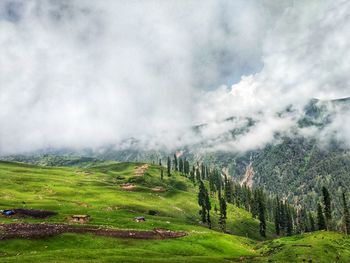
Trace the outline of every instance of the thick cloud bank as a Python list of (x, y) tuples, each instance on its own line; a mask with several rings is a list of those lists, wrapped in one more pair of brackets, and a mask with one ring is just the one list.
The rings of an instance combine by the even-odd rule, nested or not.
[[(226, 141), (224, 145), (216, 145), (220, 149), (251, 149), (262, 146), (272, 140), (275, 132), (286, 131), (295, 125), (300, 110), (311, 97), (326, 99), (349, 96), (350, 48), (350, 4), (346, 1), (313, 1), (299, 3), (291, 2), (261, 1), (91, 1), (78, 0), (72, 1), (7, 0), (0, 2), (0, 153), (14, 153), (50, 147), (97, 147), (110, 144), (117, 144), (133, 137), (149, 147), (176, 147), (215, 138), (248, 118), (256, 119), (255, 125), (243, 136)], [(338, 114), (332, 126), (338, 139), (347, 140), (349, 114)], [(200, 136), (192, 132), (192, 126), (204, 123), (210, 123)], [(277, 114), (292, 104), (295, 113), (282, 118)], [(238, 117), (237, 121), (227, 124), (220, 121), (233, 116)], [(327, 136), (334, 133), (327, 131)]]

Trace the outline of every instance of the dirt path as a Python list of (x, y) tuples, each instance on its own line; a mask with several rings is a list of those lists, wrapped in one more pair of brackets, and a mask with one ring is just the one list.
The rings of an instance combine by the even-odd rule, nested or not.
[(177, 232), (168, 230), (160, 229), (155, 229), (151, 231), (121, 230), (105, 228), (100, 228), (96, 226), (86, 226), (82, 227), (78, 226), (62, 224), (51, 224), (43, 223), (39, 224), (19, 223), (12, 223), (10, 224), (0, 224), (0, 240), (15, 238), (24, 238), (29, 239), (42, 238), (50, 236), (58, 235), (64, 233), (91, 233), (96, 235), (113, 237), (120, 238), (147, 239), (160, 239), (177, 238), (181, 237), (186, 236), (186, 232)]
[(135, 171), (135, 176), (143, 176), (144, 174), (147, 170), (149, 166), (148, 164), (144, 164), (144, 165), (137, 167)]

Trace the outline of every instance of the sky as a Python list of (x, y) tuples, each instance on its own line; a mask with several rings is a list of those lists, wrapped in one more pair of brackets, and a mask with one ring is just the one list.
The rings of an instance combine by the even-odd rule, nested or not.
[[(96, 148), (112, 144), (118, 145), (132, 137), (149, 148), (179, 148), (192, 143), (214, 139), (227, 130), (240, 125), (245, 118), (253, 117), (257, 123), (246, 135), (212, 146), (216, 149), (245, 151), (261, 147), (274, 140), (275, 132), (288, 132), (296, 123), (302, 109), (311, 98), (332, 99), (350, 96), (350, 20), (350, 2), (342, 0), (333, 1), (215, 0), (193, 1), (189, 0), (105, 1), (65, 0), (1, 0), (0, 8), (0, 154), (8, 154), (25, 152), (48, 148)], [(330, 128), (321, 134), (316, 131), (300, 131), (306, 134), (328, 138), (333, 136), (350, 144), (349, 114), (338, 111)], [(192, 133), (192, 127), (201, 124), (209, 124), (200, 136)], [(278, 113), (293, 104), (294, 113), (282, 118)], [(240, 121), (228, 124), (221, 121), (232, 116), (237, 117)]]

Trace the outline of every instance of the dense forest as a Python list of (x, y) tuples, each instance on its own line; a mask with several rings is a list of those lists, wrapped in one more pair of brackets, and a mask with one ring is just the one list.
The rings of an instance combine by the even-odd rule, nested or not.
[[(175, 153), (173, 159), (168, 157), (166, 166), (167, 176), (171, 177), (171, 171), (176, 171), (187, 177), (192, 181), (194, 185), (198, 185), (198, 203), (200, 207), (199, 214), (202, 222), (207, 224), (210, 229), (212, 226), (210, 215), (212, 209), (221, 216), (219, 222), (221, 230), (225, 232), (226, 217), (226, 204), (231, 203), (250, 212), (252, 216), (260, 221), (259, 231), (262, 237), (266, 237), (266, 228), (267, 222), (273, 222), (275, 226), (275, 232), (277, 236), (284, 235), (289, 236), (297, 234), (319, 230), (325, 230), (340, 231), (345, 233), (349, 233), (350, 227), (350, 217), (348, 205), (348, 198), (345, 187), (341, 195), (341, 202), (336, 206), (337, 200), (337, 193), (330, 193), (326, 186), (321, 186), (321, 194), (309, 201), (311, 205), (307, 206), (301, 202), (297, 203), (291, 202), (286, 198), (281, 196), (280, 191), (274, 191), (267, 190), (263, 187), (257, 187), (247, 184), (247, 182), (239, 183), (225, 173), (225, 170), (220, 170), (215, 166), (197, 162), (191, 166), (189, 161), (185, 158), (178, 158)], [(210, 198), (216, 198), (220, 206), (212, 208)], [(163, 180), (163, 167), (161, 170), (161, 177)], [(336, 214), (335, 207), (339, 208)], [(163, 165), (160, 159), (159, 164)]]

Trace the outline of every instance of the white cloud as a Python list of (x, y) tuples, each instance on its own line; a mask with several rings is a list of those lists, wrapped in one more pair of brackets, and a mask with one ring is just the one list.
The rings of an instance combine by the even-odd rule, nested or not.
[[(225, 132), (238, 127), (249, 117), (254, 117), (258, 123), (246, 135), (228, 142), (241, 150), (261, 147), (272, 139), (275, 131), (288, 131), (305, 102), (312, 97), (330, 98), (349, 95), (349, 28), (350, 7), (346, 1), (277, 2), (273, 1), (173, 1), (65, 1), (7, 0), (0, 2), (0, 152), (6, 153), (26, 151), (49, 147), (95, 147), (116, 143), (132, 137), (151, 147), (178, 147), (190, 143), (199, 143), (206, 139), (222, 148), (216, 137), (225, 136)], [(282, 120), (275, 115), (291, 103), (297, 112)], [(199, 138), (190, 131), (191, 126), (203, 123), (209, 123)], [(222, 123), (222, 119), (237, 115), (240, 122)], [(240, 82), (230, 88), (224, 87), (245, 73)]]
[[(291, 129), (295, 129), (298, 121), (302, 116), (303, 108), (312, 98), (331, 99), (350, 96), (350, 64), (347, 58), (350, 57), (350, 4), (345, 1), (310, 1), (306, 2), (299, 2), (286, 10), (264, 40), (263, 51), (263, 60), (264, 66), (260, 73), (242, 77), (241, 81), (230, 88), (224, 87), (203, 96), (198, 117), (202, 121), (211, 121), (234, 116), (253, 118), (258, 123), (243, 136), (224, 143), (219, 147), (223, 149), (233, 149), (238, 148), (242, 151), (256, 149), (274, 140), (274, 132), (290, 133)], [(346, 120), (349, 115), (349, 108), (341, 111), (334, 111), (334, 121), (321, 133), (317, 129), (313, 131), (300, 130), (299, 134), (316, 136), (321, 140), (337, 139), (350, 141), (347, 131)], [(293, 105), (293, 113), (285, 115), (282, 120), (277, 114), (286, 109), (289, 105)]]

